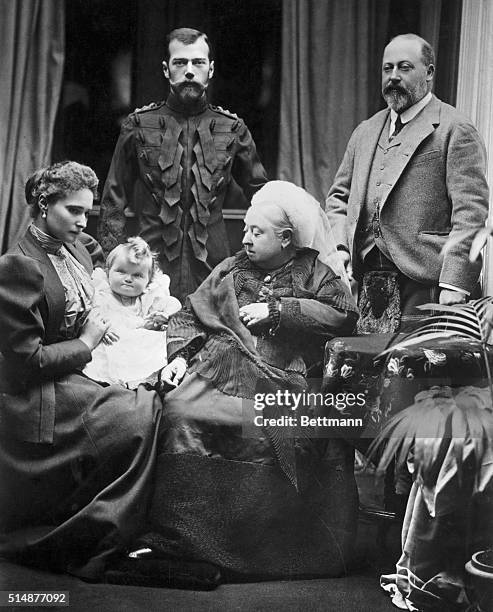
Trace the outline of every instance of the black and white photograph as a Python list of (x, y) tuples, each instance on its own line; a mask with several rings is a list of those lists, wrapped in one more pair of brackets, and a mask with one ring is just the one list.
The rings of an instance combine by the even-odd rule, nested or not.
[(67, 608), (75, 611), (247, 612), (493, 612), (493, 221), (489, 212), (493, 171), (493, 0), (0, 0), (0, 579), (0, 610)]

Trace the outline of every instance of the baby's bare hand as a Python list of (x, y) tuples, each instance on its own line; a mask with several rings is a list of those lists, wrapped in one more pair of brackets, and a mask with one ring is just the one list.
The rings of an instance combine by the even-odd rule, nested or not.
[(169, 317), (162, 312), (154, 312), (146, 317), (143, 327), (149, 330), (161, 331), (165, 331), (167, 328)]

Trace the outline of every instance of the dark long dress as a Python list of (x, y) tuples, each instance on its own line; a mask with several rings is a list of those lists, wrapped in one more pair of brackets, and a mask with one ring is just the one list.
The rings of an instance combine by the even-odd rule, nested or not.
[[(357, 317), (356, 308), (346, 288), (330, 269), (317, 261), (315, 251), (300, 251), (291, 265), (269, 274), (252, 266), (243, 253), (222, 262), (191, 297), (183, 311), (173, 316), (168, 329), (168, 348), (170, 361), (175, 355), (187, 355), (190, 375), (164, 399), (163, 432), (156, 472), (156, 486), (151, 506), (149, 532), (140, 538), (141, 543), (150, 544), (168, 554), (215, 563), (229, 574), (260, 578), (342, 574), (346, 567), (355, 535), (357, 499), (351, 450), (340, 439), (311, 439), (307, 432), (298, 437), (289, 427), (254, 426), (255, 415), (267, 414), (254, 409), (255, 393), (282, 390), (299, 392), (306, 388), (307, 367), (322, 358), (324, 341), (333, 335), (351, 331)], [(278, 329), (259, 328), (252, 335), (238, 318), (238, 307), (273, 296), (281, 300), (281, 314)], [(276, 406), (270, 416), (282, 414), (282, 407)]]
[[(0, 455), (0, 554), (48, 569), (66, 571), (88, 579), (97, 579), (101, 576), (108, 556), (125, 545), (142, 523), (147, 506), (155, 457), (157, 429), (161, 412), (161, 403), (156, 393), (140, 388), (135, 392), (118, 386), (101, 386), (79, 372), (91, 356), (85, 344), (74, 337), (77, 325), (67, 325), (67, 309), (74, 307), (49, 255), (29, 231), (18, 245), (0, 259)], [(90, 272), (90, 259), (83, 246), (77, 244), (67, 250)], [(83, 309), (76, 314), (76, 318), (84, 315)]]

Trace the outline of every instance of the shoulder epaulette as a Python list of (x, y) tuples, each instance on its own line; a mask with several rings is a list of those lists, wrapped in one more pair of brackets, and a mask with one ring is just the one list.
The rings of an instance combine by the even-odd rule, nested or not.
[(214, 105), (209, 105), (209, 106), (211, 110), (221, 114), (230, 118), (234, 120), (239, 120), (239, 119), (238, 115), (228, 110), (224, 109), (220, 106)]
[(157, 109), (163, 106), (165, 102), (164, 101), (156, 102), (152, 102), (149, 104), (142, 107), (137, 108), (132, 112), (135, 113), (141, 113)]

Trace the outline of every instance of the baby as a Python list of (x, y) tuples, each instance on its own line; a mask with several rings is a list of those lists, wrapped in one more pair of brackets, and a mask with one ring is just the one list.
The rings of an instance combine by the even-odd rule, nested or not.
[(133, 389), (143, 382), (155, 382), (156, 374), (167, 362), (165, 329), (169, 316), (181, 309), (180, 302), (169, 294), (169, 277), (156, 268), (153, 255), (147, 243), (139, 237), (128, 238), (127, 243), (118, 245), (109, 253), (106, 263), (106, 271), (100, 268), (94, 269), (93, 278), (95, 286), (94, 307), (100, 309), (104, 316), (110, 323), (110, 327), (103, 340), (92, 353), (92, 361), (88, 363), (84, 369), (84, 373), (91, 378), (100, 382), (119, 383)]

